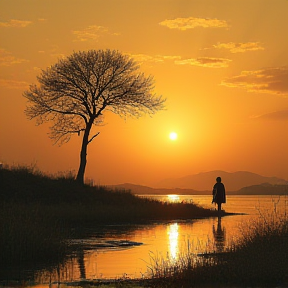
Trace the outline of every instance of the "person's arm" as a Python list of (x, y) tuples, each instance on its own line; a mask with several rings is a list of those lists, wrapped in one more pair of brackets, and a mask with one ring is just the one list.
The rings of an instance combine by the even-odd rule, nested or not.
[(216, 191), (217, 191), (216, 184), (213, 186), (212, 193), (212, 195), (215, 195)]
[(216, 183), (213, 187), (212, 194), (213, 195), (212, 199), (212, 203), (216, 202), (215, 201), (215, 197), (217, 192)]

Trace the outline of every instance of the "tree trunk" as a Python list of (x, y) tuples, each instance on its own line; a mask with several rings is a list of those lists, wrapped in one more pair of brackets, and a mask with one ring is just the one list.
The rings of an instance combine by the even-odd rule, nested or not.
[(78, 172), (76, 177), (76, 181), (83, 185), (84, 183), (84, 178), (85, 170), (87, 162), (87, 149), (89, 142), (89, 136), (90, 132), (93, 122), (91, 119), (88, 123), (84, 132), (82, 143), (82, 145), (80, 155), (80, 163)]

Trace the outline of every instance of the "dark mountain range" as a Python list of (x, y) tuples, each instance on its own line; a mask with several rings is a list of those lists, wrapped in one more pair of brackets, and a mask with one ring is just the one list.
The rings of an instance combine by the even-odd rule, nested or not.
[(255, 185), (241, 188), (240, 190), (231, 192), (230, 194), (245, 195), (288, 195), (288, 185), (275, 185), (269, 184), (265, 183), (267, 184)]
[(108, 187), (129, 190), (135, 194), (165, 194), (210, 195), (215, 181), (216, 177), (220, 176), (222, 179), (228, 193), (240, 195), (271, 195), (288, 194), (288, 181), (275, 177), (265, 177), (254, 173), (242, 171), (232, 173), (221, 171), (210, 171), (212, 172), (201, 173), (180, 178), (167, 179), (160, 182), (153, 188), (151, 187), (127, 183), (116, 185), (110, 185)]
[(129, 190), (134, 194), (149, 194), (164, 195), (169, 194), (188, 195), (207, 194), (211, 194), (211, 191), (199, 191), (191, 189), (182, 189), (178, 188), (172, 189), (165, 188), (161, 189), (153, 188), (146, 186), (139, 185), (128, 183), (123, 183), (125, 184), (112, 185), (108, 185), (108, 187), (112, 188), (116, 188), (120, 189)]
[[(148, 187), (147, 186), (137, 185), (129, 183), (124, 183), (126, 184), (112, 185), (107, 186), (114, 189), (122, 189), (130, 191), (134, 194), (141, 195), (165, 195), (169, 194), (184, 195), (212, 195), (211, 191), (199, 191), (191, 189), (183, 189), (179, 188), (171, 189), (160, 189)], [(227, 195), (288, 195), (288, 185), (274, 185), (265, 183), (260, 185), (255, 185), (244, 187), (236, 191), (227, 191)]]
[(216, 181), (216, 177), (220, 176), (222, 179), (222, 181), (225, 185), (227, 191), (236, 191), (244, 187), (266, 183), (274, 185), (288, 185), (288, 181), (275, 177), (267, 177), (263, 176), (253, 173), (245, 171), (240, 171), (232, 173), (221, 171), (213, 171), (209, 172), (201, 173), (178, 178), (172, 178), (163, 180), (159, 182), (155, 185), (155, 188), (170, 188), (193, 189), (201, 191), (206, 190), (211, 190)]

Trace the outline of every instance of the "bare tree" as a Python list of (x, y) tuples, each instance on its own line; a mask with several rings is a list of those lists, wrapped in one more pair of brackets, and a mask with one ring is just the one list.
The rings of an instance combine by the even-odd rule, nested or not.
[(165, 100), (160, 96), (153, 94), (154, 85), (153, 77), (149, 76), (147, 77), (142, 73), (138, 72), (139, 66), (133, 59), (114, 50), (91, 50), (84, 52), (75, 52), (70, 56), (62, 60), (41, 72), (38, 78), (39, 85), (31, 85), (29, 89), (22, 94), (28, 101), (25, 112), (29, 119), (35, 118), (38, 125), (48, 121), (53, 121), (51, 128), (50, 138), (61, 144), (69, 141), (72, 134), (83, 134), (79, 169), (76, 178), (80, 183), (84, 183), (84, 176), (87, 160), (87, 146), (99, 133), (99, 132), (92, 136), (90, 134), (93, 125), (99, 125), (103, 117), (103, 111), (111, 111), (122, 116), (134, 116), (139, 117), (145, 113), (152, 114), (159, 110), (163, 109)]

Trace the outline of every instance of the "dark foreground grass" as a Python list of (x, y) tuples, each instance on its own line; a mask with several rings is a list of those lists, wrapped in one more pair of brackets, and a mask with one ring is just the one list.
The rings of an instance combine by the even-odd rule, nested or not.
[(92, 227), (96, 230), (98, 226), (109, 224), (140, 223), (147, 223), (154, 221), (177, 219), (188, 219), (215, 216), (215, 212), (190, 203), (176, 203), (170, 204), (137, 197), (129, 192), (120, 190), (116, 191), (103, 187), (97, 187), (89, 185), (79, 185), (71, 175), (65, 176), (48, 176), (32, 168), (26, 167), (3, 167), (0, 171), (0, 270), (9, 266), (27, 266), (47, 261), (52, 263), (64, 261), (69, 249), (65, 240), (71, 236), (71, 231), (78, 231), (76, 229)]
[[(0, 169), (0, 280), (12, 279), (9, 274), (15, 268), (24, 268), (34, 267), (44, 263), (45, 268), (55, 266), (65, 262), (65, 258), (69, 251), (66, 239), (72, 237), (71, 233), (81, 227), (95, 229), (105, 224), (138, 223), (148, 223), (154, 221), (197, 218), (215, 216), (215, 211), (208, 210), (189, 203), (177, 203), (169, 204), (151, 200), (139, 198), (126, 191), (113, 191), (103, 187), (97, 187), (86, 185), (80, 186), (74, 181), (72, 176), (48, 176), (31, 168), (22, 167)], [(249, 223), (243, 231), (243, 238), (222, 255), (215, 254), (199, 257), (188, 252), (180, 257), (177, 263), (156, 259), (151, 267), (151, 278), (139, 283), (129, 283), (130, 287), (144, 286), (149, 287), (222, 287), (245, 287), (250, 286), (265, 287), (284, 287), (288, 282), (288, 219), (274, 214), (262, 216), (259, 222)], [(127, 282), (123, 281), (118, 283), (116, 287), (126, 287)], [(19, 273), (19, 280), (23, 276)]]
[(179, 260), (175, 263), (171, 263), (158, 259), (151, 263), (155, 263), (150, 267), (153, 281), (151, 287), (219, 287), (288, 287), (288, 221), (285, 215), (280, 216), (276, 214), (263, 216), (257, 221), (245, 223), (245, 228), (242, 228), (243, 237), (238, 242), (227, 249), (226, 253), (218, 254), (217, 253), (207, 254), (206, 257), (199, 257), (188, 252), (181, 256)]
[(69, 236), (68, 230), (58, 221), (55, 221), (47, 212), (43, 211), (41, 205), (34, 204), (12, 203), (4, 203), (0, 203), (0, 280), (23, 280), (27, 278), (32, 281), (35, 275), (31, 272), (40, 269), (54, 267), (64, 262), (68, 253), (68, 248), (64, 238)]

